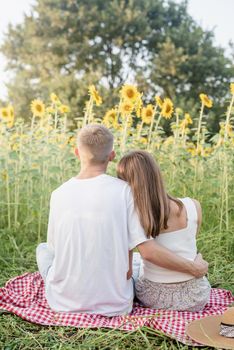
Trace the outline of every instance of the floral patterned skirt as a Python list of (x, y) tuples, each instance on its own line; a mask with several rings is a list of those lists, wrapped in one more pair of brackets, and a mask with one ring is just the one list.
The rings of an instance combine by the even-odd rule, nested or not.
[(208, 281), (205, 277), (201, 278), (195, 278), (184, 282), (176, 283), (169, 283), (171, 284), (153, 282), (147, 279), (142, 276), (136, 282), (135, 286), (135, 290), (136, 296), (143, 305), (152, 308), (161, 309), (165, 309), (183, 311), (190, 311), (194, 312), (202, 310), (209, 301), (210, 291), (211, 287)]

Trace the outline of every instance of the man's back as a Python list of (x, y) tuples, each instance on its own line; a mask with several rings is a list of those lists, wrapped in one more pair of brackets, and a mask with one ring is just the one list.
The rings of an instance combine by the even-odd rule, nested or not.
[(132, 281), (126, 278), (128, 267), (128, 250), (146, 240), (143, 230), (139, 224), (139, 220), (134, 210), (134, 206), (130, 188), (125, 182), (107, 175), (103, 174), (93, 178), (83, 179), (72, 178), (57, 189), (52, 193), (48, 233), (48, 244), (55, 254), (55, 258), (46, 278), (46, 296), (50, 306), (57, 311), (74, 311), (103, 314), (108, 316), (128, 313), (132, 309), (133, 290)]

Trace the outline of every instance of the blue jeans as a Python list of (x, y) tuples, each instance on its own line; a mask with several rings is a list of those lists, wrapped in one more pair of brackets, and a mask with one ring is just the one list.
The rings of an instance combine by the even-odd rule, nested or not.
[(47, 243), (41, 243), (37, 246), (36, 251), (36, 257), (38, 268), (39, 271), (44, 281), (45, 281), (48, 271), (52, 264), (54, 258), (54, 254), (49, 248)]

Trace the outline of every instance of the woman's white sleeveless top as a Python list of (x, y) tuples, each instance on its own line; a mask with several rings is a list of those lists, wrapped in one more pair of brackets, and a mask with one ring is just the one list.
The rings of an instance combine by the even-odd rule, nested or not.
[[(187, 212), (187, 226), (183, 229), (178, 230), (170, 232), (160, 234), (155, 238), (155, 242), (160, 245), (165, 247), (173, 252), (178, 255), (189, 260), (194, 260), (197, 254), (196, 240), (197, 224), (198, 219), (196, 206), (192, 199), (187, 197), (187, 198), (180, 199), (183, 203)], [(186, 273), (184, 273), (170, 270), (160, 267), (149, 262), (143, 259), (140, 275), (145, 278), (151, 281), (161, 283), (173, 283), (186, 281), (195, 277), (191, 275)]]

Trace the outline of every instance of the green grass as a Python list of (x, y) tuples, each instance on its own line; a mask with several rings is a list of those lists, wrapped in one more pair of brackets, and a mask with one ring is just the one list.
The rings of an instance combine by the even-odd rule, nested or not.
[(21, 320), (15, 316), (2, 315), (0, 319), (1, 335), (0, 341), (1, 349), (7, 350), (20, 349), (28, 350), (35, 349), (70, 349), (137, 349), (190, 349), (192, 347), (184, 346), (176, 342), (154, 332), (150, 329), (144, 328), (140, 330), (131, 332), (126, 332), (114, 330), (100, 329), (96, 330), (90, 329), (78, 329), (71, 327), (43, 327), (26, 322)]
[[(6, 350), (21, 349), (111, 349), (191, 349), (191, 347), (185, 346), (151, 329), (144, 327), (142, 329), (132, 332), (125, 332), (116, 330), (100, 329), (78, 329), (71, 327), (48, 327), (36, 325), (30, 323), (22, 320), (17, 316), (9, 314), (2, 314), (0, 317), (0, 349)], [(0, 285), (3, 286), (6, 281), (10, 278), (25, 272), (36, 270), (35, 253), (35, 241), (29, 232), (24, 231), (19, 227), (17, 231), (9, 230), (5, 229), (1, 231), (0, 260), (0, 267), (2, 272), (0, 278)], [(204, 255), (210, 263), (210, 267), (209, 278), (213, 286), (218, 287), (227, 288), (234, 291), (233, 271), (233, 244), (230, 239), (231, 232), (223, 233), (221, 242), (222, 246), (222, 252), (214, 235), (213, 230), (201, 233), (198, 243)]]

